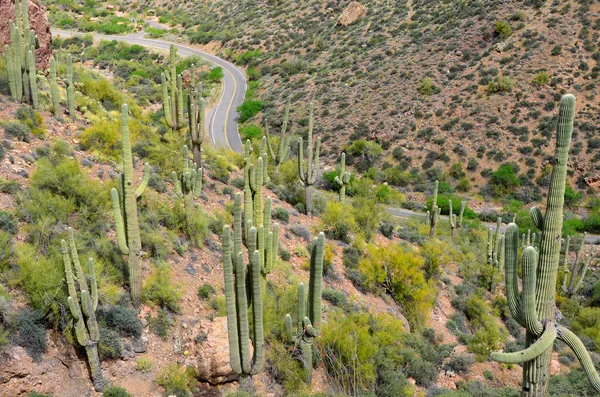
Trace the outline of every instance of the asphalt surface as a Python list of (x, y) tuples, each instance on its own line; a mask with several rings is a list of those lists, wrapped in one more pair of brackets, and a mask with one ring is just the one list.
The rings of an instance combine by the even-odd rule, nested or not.
[[(404, 218), (408, 218), (412, 216), (425, 216), (425, 213), (416, 212), (405, 209), (400, 209), (389, 207), (386, 208), (387, 212), (397, 217)], [(600, 244), (600, 236), (596, 235), (586, 234), (586, 243), (591, 244)], [(495, 232), (496, 228), (496, 223), (483, 222), (486, 226), (490, 228)], [(500, 229), (503, 233), (506, 229), (506, 225), (503, 224)], [(448, 216), (441, 215), (440, 218), (448, 220)]]
[[(216, 107), (207, 117), (208, 131), (215, 146), (230, 149), (236, 152), (243, 152), (243, 145), (239, 134), (236, 108), (244, 102), (247, 83), (244, 73), (227, 61), (202, 51), (180, 44), (157, 40), (144, 38), (145, 32), (137, 33), (117, 36), (111, 35), (93, 34), (94, 39), (101, 40), (119, 40), (131, 44), (136, 44), (163, 50), (169, 50), (170, 45), (174, 44), (178, 49), (178, 53), (182, 56), (199, 56), (222, 68), (224, 73), (222, 95)], [(52, 29), (52, 35), (66, 37), (82, 33)], [(148, 21), (151, 26), (162, 27), (161, 25)]]

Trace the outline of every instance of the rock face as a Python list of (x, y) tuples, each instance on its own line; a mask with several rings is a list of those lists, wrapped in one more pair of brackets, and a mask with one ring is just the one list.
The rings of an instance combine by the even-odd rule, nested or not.
[(338, 19), (337, 23), (342, 26), (347, 26), (353, 23), (357, 20), (365, 16), (367, 12), (367, 8), (363, 5), (356, 1), (353, 1), (346, 7)]
[(200, 330), (206, 334), (206, 340), (199, 344), (196, 362), (197, 376), (199, 380), (208, 382), (212, 384), (218, 384), (232, 381), (238, 379), (237, 374), (233, 373), (229, 361), (230, 358), (227, 329), (227, 317), (217, 317), (211, 322), (204, 322)]
[[(36, 33), (38, 37), (40, 46), (35, 52), (36, 60), (36, 67), (39, 69), (47, 69), (49, 66), (49, 59), (51, 55), (51, 45), (52, 37), (50, 29), (50, 25), (44, 8), (37, 2), (28, 1), (28, 7), (30, 26)], [(0, 45), (2, 49), (0, 52), (3, 52), (4, 45), (10, 43), (10, 34), (8, 20), (15, 20), (15, 5), (13, 0), (0, 0), (0, 18), (3, 22), (0, 25)]]

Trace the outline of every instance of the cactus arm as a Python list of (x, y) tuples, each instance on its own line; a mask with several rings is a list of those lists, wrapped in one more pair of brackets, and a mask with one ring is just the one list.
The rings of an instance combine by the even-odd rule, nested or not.
[(57, 81), (56, 62), (53, 56), (50, 59), (50, 83), (52, 100), (53, 106), (53, 110), (55, 118), (60, 118), (60, 99), (58, 85)]
[(88, 271), (90, 280), (92, 303), (92, 311), (96, 311), (98, 304), (98, 292), (94, 262), (94, 258), (89, 258), (88, 263)]
[(532, 220), (536, 227), (540, 230), (542, 230), (544, 226), (544, 217), (540, 208), (536, 206), (535, 206), (530, 209), (530, 216)]
[(192, 193), (194, 198), (198, 198), (200, 195), (203, 185), (203, 170), (202, 168), (198, 168), (195, 174), (194, 185)]
[(261, 287), (261, 273), (260, 262), (261, 258), (258, 249), (252, 252), (250, 260), (251, 264), (252, 280), (252, 287), (253, 327), (253, 338), (254, 356), (252, 362), (251, 374), (256, 374), (262, 370), (264, 363), (264, 341), (263, 318), (263, 307)]
[(75, 115), (75, 111), (74, 78), (72, 60), (71, 54), (67, 54), (66, 60), (67, 84), (67, 103), (69, 115), (73, 118)]
[(172, 116), (171, 103), (171, 99), (169, 95), (166, 77), (164, 73), (161, 73), (161, 77), (162, 99), (163, 109), (165, 120), (166, 125), (170, 128), (174, 127)]
[(536, 282), (537, 254), (534, 248), (529, 246), (524, 249), (522, 257), (523, 282), (522, 299), (523, 316), (524, 326), (528, 332), (538, 337), (543, 331), (543, 324), (538, 320), (538, 316), (536, 310)]
[(38, 109), (38, 98), (37, 79), (37, 75), (35, 67), (35, 57), (33, 51), (30, 49), (27, 53), (27, 58), (29, 77), (29, 84), (30, 88), (32, 105), (34, 109)]
[(144, 166), (142, 179), (139, 186), (138, 187), (135, 192), (135, 195), (136, 199), (142, 196), (142, 195), (146, 188), (148, 184), (151, 171), (150, 165), (147, 163), (145, 163)]
[(224, 272), (224, 284), (226, 300), (228, 337), (230, 356), (230, 364), (233, 371), (237, 374), (242, 373), (239, 351), (239, 343), (237, 317), (236, 303), (234, 279), (234, 271), (232, 259), (232, 252), (231, 229), (226, 224), (223, 228), (222, 240), (223, 248)]
[(563, 278), (562, 289), (563, 293), (568, 293), (568, 289), (567, 285), (569, 277), (569, 268), (568, 259), (570, 244), (570, 236), (568, 236), (565, 241), (565, 247), (563, 261)]
[(306, 305), (305, 286), (303, 282), (298, 285), (298, 294), (297, 317), (297, 326), (298, 331), (302, 330), (303, 326), (303, 320), (306, 314)]
[(8, 78), (9, 82), (9, 88), (12, 99), (17, 99), (17, 91), (16, 86), (14, 66), (12, 53), (9, 45), (7, 43), (4, 47), (4, 53), (6, 61)]
[(524, 325), (522, 303), (518, 288), (518, 228), (516, 224), (510, 223), (507, 227), (505, 234), (505, 294), (507, 298), (509, 308), (512, 316), (519, 324)]
[(313, 160), (312, 163), (312, 173), (310, 177), (310, 183), (311, 185), (315, 183), (316, 182), (316, 178), (318, 174), (319, 162), (320, 153), (321, 139), (322, 138), (318, 137), (316, 143), (316, 147)]
[(307, 184), (307, 182), (305, 178), (305, 173), (303, 157), (303, 139), (301, 136), (298, 140), (298, 153), (299, 151), (298, 160), (298, 167), (299, 177), (300, 181), (303, 186)]
[(178, 128), (182, 128), (183, 120), (184, 120), (183, 101), (183, 90), (182, 79), (181, 75), (177, 75), (177, 91), (175, 97), (177, 102), (176, 106), (177, 110), (177, 124)]
[(285, 328), (287, 337), (290, 342), (294, 340), (292, 321), (292, 317), (289, 315), (291, 314), (286, 314), (284, 324), (285, 322)]
[(457, 222), (457, 226), (460, 227), (462, 226), (463, 218), (464, 211), (466, 207), (466, 201), (461, 201), (461, 203), (458, 220)]
[(71, 260), (75, 269), (76, 274), (79, 287), (80, 290), (88, 290), (86, 276), (83, 270), (79, 259), (75, 241), (74, 236), (73, 229), (69, 227), (68, 230), (68, 241), (70, 253)]
[(239, 252), (236, 257), (236, 294), (238, 314), (238, 326), (241, 364), (243, 373), (249, 374), (251, 371), (251, 367), (249, 343), (249, 330), (248, 311), (245, 270), (244, 265), (244, 256), (242, 252)]
[(129, 249), (126, 238), (125, 233), (125, 228), (123, 218), (119, 201), (119, 195), (116, 189), (114, 187), (111, 191), (111, 195), (113, 211), (114, 216), (115, 220), (115, 226), (117, 238), (118, 245), (119, 249), (123, 255), (129, 254)]
[(279, 239), (279, 231), (280, 227), (278, 223), (275, 223), (273, 229), (273, 238), (272, 243), (271, 250), (269, 251), (272, 257), (270, 265), (270, 269), (267, 269), (270, 273), (274, 268), (277, 262), (278, 255)]
[(451, 228), (452, 229), (456, 228), (456, 219), (453, 215), (453, 209), (452, 200), (450, 200), (448, 201), (449, 209), (449, 224)]
[[(61, 239), (61, 252), (63, 260), (63, 264), (66, 278), (69, 296), (73, 297), (77, 300), (77, 290), (75, 286), (74, 277), (71, 264), (71, 258), (69, 254), (69, 249), (66, 241)], [(81, 318), (81, 313), (78, 305), (71, 306), (71, 303), (69, 306), (73, 315), (73, 317), (77, 319)]]
[(557, 337), (557, 330), (552, 322), (548, 322), (541, 336), (530, 346), (522, 351), (510, 353), (495, 352), (491, 353), (491, 358), (496, 361), (503, 363), (510, 364), (524, 363), (533, 360), (541, 355), (551, 348)]
[(174, 187), (174, 191), (177, 197), (182, 198), (184, 196), (182, 188), (182, 184), (175, 171), (173, 171), (172, 174), (173, 183)]
[[(279, 159), (280, 153), (275, 153), (273, 149), (273, 145), (271, 143), (271, 136), (269, 132), (268, 124), (268, 120), (266, 117), (264, 121), (265, 135), (262, 137), (265, 139), (267, 152), (271, 159), (277, 163)], [(284, 139), (280, 136), (280, 140)]]
[(308, 316), (315, 328), (320, 329), (321, 322), (322, 302), (322, 287), (323, 269), (324, 247), (324, 235), (322, 231), (313, 241), (313, 244), (311, 256), (310, 277), (308, 296)]
[(492, 257), (493, 251), (493, 235), (492, 228), (488, 228), (487, 248), (487, 255), (488, 259)]
[(589, 354), (580, 339), (571, 331), (559, 325), (558, 329), (557, 338), (562, 341), (571, 348), (575, 355), (578, 359), (585, 374), (595, 390), (600, 393), (600, 377), (596, 371), (594, 364)]
[(501, 232), (502, 218), (500, 217), (497, 218), (497, 223), (495, 232), (494, 247), (494, 252), (498, 252), (499, 251), (500, 241)]
[(504, 270), (505, 262), (505, 236), (502, 236), (500, 242), (500, 249), (498, 253), (498, 266), (499, 270), (503, 271)]

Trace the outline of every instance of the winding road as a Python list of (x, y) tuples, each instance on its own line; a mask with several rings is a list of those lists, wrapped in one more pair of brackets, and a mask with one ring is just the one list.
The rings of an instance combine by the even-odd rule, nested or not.
[[(111, 35), (93, 34), (94, 40), (119, 40), (131, 44), (135, 44), (167, 51), (172, 43), (176, 46), (180, 55), (185, 56), (199, 56), (222, 68), (224, 73), (223, 82), (223, 89), (221, 97), (211, 114), (207, 115), (208, 132), (215, 146), (230, 149), (236, 152), (243, 152), (243, 145), (238, 131), (237, 114), (236, 108), (244, 102), (247, 83), (244, 73), (229, 62), (210, 54), (184, 45), (165, 41), (145, 38), (146, 33), (142, 31), (137, 33), (117, 36)], [(51, 34), (61, 37), (68, 37), (83, 33), (53, 29)], [(148, 23), (153, 27), (162, 27), (155, 23)]]

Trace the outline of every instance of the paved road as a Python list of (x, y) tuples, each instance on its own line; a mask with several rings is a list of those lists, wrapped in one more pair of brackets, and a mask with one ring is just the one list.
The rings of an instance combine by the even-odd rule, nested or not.
[[(387, 212), (395, 216), (403, 218), (408, 218), (412, 216), (424, 216), (424, 213), (416, 212), (405, 209), (401, 209), (389, 207), (386, 208)], [(600, 244), (600, 236), (596, 235), (586, 234), (586, 242), (589, 244)], [(490, 228), (494, 231), (496, 230), (496, 223), (483, 222), (486, 226)], [(506, 224), (501, 226), (501, 231), (504, 232), (506, 228)], [(448, 219), (448, 216), (441, 215), (441, 219)]]
[[(172, 43), (178, 48), (178, 53), (183, 56), (199, 56), (221, 67), (224, 73), (223, 82), (223, 91), (220, 99), (212, 114), (207, 117), (207, 122), (209, 126), (209, 133), (215, 146), (228, 148), (236, 152), (243, 152), (243, 146), (238, 129), (236, 108), (243, 103), (247, 86), (247, 82), (244, 73), (227, 61), (207, 53), (184, 45), (158, 40), (144, 38), (144, 31), (132, 34), (119, 36), (109, 35), (93, 34), (94, 39), (115, 40), (120, 40), (125, 42), (164, 50), (168, 50)], [(69, 36), (81, 33), (52, 29), (53, 36)]]

